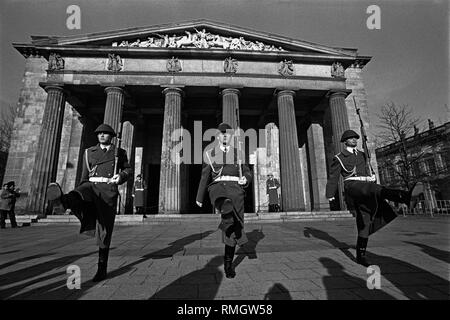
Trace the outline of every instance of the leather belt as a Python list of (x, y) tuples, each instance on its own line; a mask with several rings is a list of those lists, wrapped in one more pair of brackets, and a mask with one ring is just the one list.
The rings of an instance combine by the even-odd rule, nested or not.
[(101, 177), (90, 177), (89, 180), (90, 182), (105, 183), (109, 183), (111, 180), (111, 178)]
[(239, 181), (239, 177), (233, 176), (221, 176), (217, 178), (213, 181), (215, 182), (220, 181), (234, 181), (238, 182)]
[(352, 180), (355, 181), (362, 181), (369, 182), (373, 182), (376, 180), (373, 177), (369, 176), (362, 176), (358, 177), (348, 177), (344, 178), (344, 181)]

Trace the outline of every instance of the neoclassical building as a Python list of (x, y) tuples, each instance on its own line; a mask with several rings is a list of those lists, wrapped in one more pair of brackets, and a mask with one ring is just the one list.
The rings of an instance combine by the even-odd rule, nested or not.
[[(45, 209), (45, 189), (49, 182), (58, 181), (67, 192), (79, 182), (83, 150), (97, 142), (93, 130), (104, 121), (122, 132), (121, 146), (126, 149), (135, 174), (142, 173), (148, 185), (146, 208), (152, 213), (211, 213), (210, 205), (200, 209), (195, 206), (195, 197), (202, 167), (200, 162), (177, 164), (170, 160), (175, 143), (171, 138), (172, 131), (181, 128), (198, 135), (224, 121), (235, 127), (263, 130), (264, 135), (258, 135), (258, 147), (246, 149), (245, 158), (254, 172), (254, 179), (247, 191), (246, 212), (267, 212), (266, 178), (269, 171), (280, 180), (281, 205), (284, 211), (330, 211), (330, 205), (325, 196), (328, 166), (334, 153), (341, 149), (339, 138), (345, 129), (359, 130), (359, 121), (356, 115), (353, 96), (369, 131), (367, 102), (361, 70), (372, 58), (359, 55), (357, 49), (331, 47), (206, 20), (185, 22), (68, 37), (32, 36), (31, 43), (13, 43), (14, 48), (25, 57), (25, 69), (5, 178), (15, 181), (25, 195), (18, 204), (18, 209), (39, 213)], [(131, 181), (121, 189), (120, 209), (123, 214), (132, 212)], [(193, 155), (211, 142), (205, 141), (199, 145), (192, 145)], [(331, 205), (331, 211), (343, 208), (338, 201)]]

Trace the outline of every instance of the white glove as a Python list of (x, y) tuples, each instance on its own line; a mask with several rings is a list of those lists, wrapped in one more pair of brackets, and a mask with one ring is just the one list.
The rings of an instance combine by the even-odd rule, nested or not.
[(119, 184), (120, 179), (120, 175), (118, 174), (116, 174), (111, 178), (109, 183), (114, 184)]
[(375, 182), (376, 181), (376, 177), (377, 176), (373, 175), (371, 176), (369, 181), (371, 182)]
[(332, 197), (327, 200), (329, 201), (334, 201), (335, 199), (335, 197)]
[(244, 175), (243, 177), (239, 179), (238, 183), (239, 185), (243, 185), (247, 184), (247, 179)]
[(202, 207), (202, 203), (197, 201), (196, 202), (197, 206)]

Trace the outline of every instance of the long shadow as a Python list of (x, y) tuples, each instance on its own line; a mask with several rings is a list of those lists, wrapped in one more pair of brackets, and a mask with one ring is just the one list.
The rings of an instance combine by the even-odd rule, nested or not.
[(10, 251), (0, 252), (0, 255), (4, 255), (17, 252), (21, 251), (19, 250), (12, 250)]
[(305, 227), (304, 230), (304, 236), (308, 238), (312, 237), (325, 241), (329, 243), (334, 247), (338, 249), (343, 253), (351, 260), (355, 262), (356, 262), (354, 255), (350, 252), (349, 248), (354, 248), (354, 246), (351, 246), (344, 242), (339, 241), (336, 239), (330, 236), (328, 233), (321, 230), (310, 227)]
[(403, 242), (414, 245), (421, 248), (423, 252), (427, 254), (432, 257), (447, 263), (450, 264), (450, 252), (432, 247), (424, 244), (413, 242), (407, 241), (403, 241)]
[[(353, 282), (359, 288), (366, 288), (366, 282), (354, 276), (349, 274), (344, 271), (344, 267), (339, 263), (332, 259), (325, 257), (319, 258), (319, 260), (322, 264), (328, 271), (328, 275), (323, 277), (322, 280), (326, 290), (328, 300), (347, 300), (352, 297), (345, 296), (345, 292), (352, 288), (345, 288), (340, 287), (346, 291), (338, 290), (340, 285), (336, 286), (337, 282), (343, 279), (346, 281)], [(375, 299), (382, 300), (395, 300), (395, 298), (387, 293), (380, 290), (367, 290), (367, 295), (373, 295)]]
[(246, 233), (246, 235), (249, 241), (241, 247), (236, 251), (236, 257), (233, 262), (234, 269), (235, 268), (245, 259), (246, 256), (248, 259), (257, 259), (256, 251), (256, 247), (259, 241), (261, 241), (265, 236), (262, 230), (255, 229), (250, 232)]
[[(223, 256), (215, 256), (201, 269), (192, 272), (179, 278), (166, 286), (154, 294), (148, 299), (168, 299), (172, 300), (181, 299), (199, 299), (212, 300), (216, 297), (218, 289), (223, 279), (223, 275), (219, 268), (223, 263)], [(201, 293), (197, 291), (201, 289)]]
[(290, 295), (289, 290), (279, 283), (275, 283), (268, 291), (265, 295), (263, 299), (264, 300), (292, 300), (292, 296)]
[[(96, 252), (90, 252), (85, 254), (66, 256), (62, 257), (21, 269), (2, 274), (2, 279), (0, 282), (1, 287), (13, 284), (17, 282), (21, 282), (28, 279), (32, 280), (0, 291), (0, 299), (6, 299), (12, 296), (16, 293), (31, 285), (57, 277), (66, 272), (59, 272), (36, 279), (32, 279), (36, 277), (45, 273), (61, 267), (62, 266), (69, 265), (73, 262), (81, 258), (94, 254)], [(29, 293), (24, 293), (13, 298), (16, 299), (20, 299)], [(40, 290), (48, 285), (46, 285), (35, 290)], [(60, 281), (56, 285), (61, 286)], [(40, 256), (46, 256), (44, 254)]]
[[(214, 230), (210, 230), (203, 232), (199, 233), (190, 235), (176, 240), (170, 243), (169, 242), (169, 246), (163, 249), (152, 252), (145, 255), (133, 262), (125, 265), (117, 269), (109, 271), (107, 279), (112, 279), (119, 276), (131, 271), (133, 267), (148, 260), (153, 259), (165, 259), (171, 257), (177, 253), (184, 251), (186, 246), (194, 242), (205, 238), (214, 232)], [(83, 283), (81, 289), (75, 291), (70, 297), (70, 299), (78, 299), (82, 297), (86, 291), (97, 285), (95, 282), (89, 281), (90, 282)]]
[[(25, 262), (31, 260), (49, 256), (54, 255), (53, 253), (41, 253), (43, 254), (39, 254), (25, 257), (14, 260), (0, 265), (0, 270), (16, 264), (19, 263)], [(1, 285), (1, 280), (0, 283)]]
[[(383, 277), (393, 284), (406, 296), (410, 299), (436, 299), (436, 292), (422, 284), (413, 285), (420, 276), (421, 280), (426, 279), (427, 283), (448, 288), (450, 287), (450, 282), (431, 273), (423, 269), (401, 260), (386, 256), (374, 254), (368, 250), (366, 256), (371, 264), (379, 266)], [(339, 243), (344, 244), (323, 231), (322, 230), (319, 234), (320, 234), (322, 240), (326, 241), (332, 245)], [(383, 272), (383, 270), (389, 270), (390, 266), (399, 267), (405, 271), (397, 272)]]

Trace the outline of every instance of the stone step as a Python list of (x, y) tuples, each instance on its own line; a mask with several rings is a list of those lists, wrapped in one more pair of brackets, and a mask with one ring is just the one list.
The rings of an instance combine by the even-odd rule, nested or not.
[[(287, 212), (265, 213), (245, 213), (245, 222), (268, 222), (301, 221), (325, 221), (343, 219), (349, 219), (354, 217), (347, 211), (336, 211), (332, 212)], [(152, 224), (177, 223), (181, 223), (188, 220), (193, 220), (201, 222), (209, 222), (216, 223), (220, 218), (220, 216), (215, 214), (158, 214), (156, 215), (147, 215), (147, 219), (140, 215), (117, 215), (116, 218), (115, 223), (119, 225)], [(60, 223), (65, 224), (70, 223), (78, 224), (79, 220), (74, 215), (50, 215), (45, 218), (39, 219), (39, 223), (46, 224)]]
[[(16, 221), (19, 226), (29, 226), (33, 223), (35, 223), (38, 221), (37, 216), (38, 215), (16, 215)], [(10, 221), (9, 216), (5, 221), (6, 225), (10, 225)]]

